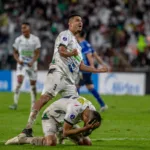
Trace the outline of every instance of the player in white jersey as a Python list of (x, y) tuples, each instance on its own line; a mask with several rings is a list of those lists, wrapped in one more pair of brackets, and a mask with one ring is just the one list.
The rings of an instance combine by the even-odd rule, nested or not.
[[(47, 146), (55, 146), (57, 143), (57, 138), (64, 138), (68, 137), (74, 142), (78, 145), (90, 145), (92, 144), (90, 138), (87, 136), (92, 133), (92, 131), (100, 126), (101, 122), (101, 118), (100, 114), (96, 111), (95, 112), (95, 108), (92, 104), (92, 103), (83, 97), (76, 97), (72, 96), (68, 98), (62, 98), (57, 101), (53, 103), (48, 107), (47, 107), (42, 116), (42, 123), (43, 131), (45, 136), (43, 137), (28, 137), (24, 136), (21, 134), (18, 136), (11, 139), (6, 142), (6, 145), (13, 144), (29, 144)], [(85, 122), (84, 123), (84, 127), (80, 127), (76, 124), (80, 122), (81, 121)], [(57, 135), (61, 135), (62, 136), (57, 136)]]
[(24, 76), (27, 74), (29, 78), (30, 82), (31, 90), (31, 105), (32, 107), (35, 102), (36, 98), (36, 89), (37, 71), (37, 58), (38, 60), (41, 45), (40, 41), (38, 37), (30, 33), (30, 24), (25, 22), (26, 23), (22, 23), (21, 27), (22, 35), (16, 38), (15, 43), (14, 41), (13, 48), (14, 52), (13, 54), (15, 59), (17, 63), (17, 68), (16, 72), (17, 76), (17, 83), (16, 88), (14, 94), (14, 104), (8, 107), (11, 109), (17, 109), (19, 97), (20, 89), (23, 82)]
[(83, 24), (82, 22), (82, 18), (78, 15), (71, 15), (69, 19), (68, 26), (69, 24), (69, 29), (64, 31), (60, 33), (56, 39), (55, 44), (54, 55), (51, 63), (49, 69), (44, 85), (44, 90), (43, 88), (42, 94), (39, 100), (35, 102), (32, 112), (30, 114), (26, 128), (21, 132), (26, 133), (27, 136), (31, 136), (32, 132), (32, 127), (38, 113), (41, 108), (50, 100), (58, 94), (56, 93), (61, 93), (63, 97), (64, 96), (69, 96), (71, 95), (78, 96), (78, 95), (75, 84), (75, 80), (77, 80), (78, 76), (79, 70), (89, 72), (98, 73), (103, 72), (107, 72), (108, 69), (104, 66), (104, 67), (98, 69), (91, 67), (85, 65), (82, 60), (81, 48), (76, 39), (75, 35), (80, 32), (81, 32)]

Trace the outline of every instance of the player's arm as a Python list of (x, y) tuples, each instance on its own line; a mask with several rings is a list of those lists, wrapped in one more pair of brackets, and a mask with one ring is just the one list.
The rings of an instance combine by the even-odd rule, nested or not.
[(94, 67), (94, 63), (92, 53), (89, 53), (85, 55), (87, 56), (90, 66), (93, 67)]
[(103, 64), (104, 64), (103, 60), (101, 58), (97, 53), (98, 52), (94, 51), (93, 55), (95, 59), (96, 59), (98, 63), (102, 65)]
[(19, 60), (19, 55), (18, 50), (13, 47), (13, 54), (14, 58), (17, 62), (18, 63), (22, 65), (23, 63), (23, 62)]
[(66, 137), (72, 135), (78, 134), (86, 131), (93, 128), (93, 125), (87, 125), (83, 127), (74, 129), (73, 128), (72, 129), (73, 125), (65, 121), (64, 123), (63, 130), (63, 136)]
[(102, 68), (97, 69), (90, 66), (86, 66), (83, 62), (83, 60), (80, 65), (80, 70), (82, 71), (94, 73), (107, 72), (108, 72), (108, 68), (105, 66), (100, 67)]
[(36, 60), (37, 62), (37, 60), (39, 57), (40, 53), (40, 49), (38, 47), (34, 52), (34, 56), (32, 60), (28, 65), (31, 67)]
[(60, 44), (59, 48), (58, 49), (59, 53), (61, 56), (66, 58), (69, 57), (73, 56), (77, 56), (78, 54), (77, 50), (75, 49), (70, 52), (67, 51), (67, 47), (64, 45)]

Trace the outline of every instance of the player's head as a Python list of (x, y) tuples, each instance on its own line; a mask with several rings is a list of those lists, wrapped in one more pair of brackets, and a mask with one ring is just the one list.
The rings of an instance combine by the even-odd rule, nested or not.
[(29, 37), (30, 33), (30, 24), (27, 22), (23, 22), (21, 25), (21, 30), (22, 34), (26, 37)]
[(100, 114), (98, 114), (100, 113), (94, 110), (91, 110), (87, 108), (86, 108), (84, 112), (82, 114), (82, 118), (84, 122), (84, 126), (88, 125), (86, 124), (90, 124), (94, 125), (94, 128), (84, 132), (83, 135), (86, 136), (90, 135), (93, 131), (94, 130), (100, 126), (101, 124), (102, 119)]
[(69, 23), (68, 21), (69, 26), (69, 30), (74, 34), (76, 34), (82, 31), (82, 27), (83, 25), (82, 19), (80, 15), (75, 14), (70, 16), (69, 17)]
[(102, 119), (100, 113), (94, 110), (91, 110), (87, 107), (83, 113), (82, 118), (84, 122), (85, 126), (87, 124), (92, 124), (98, 122), (100, 127)]

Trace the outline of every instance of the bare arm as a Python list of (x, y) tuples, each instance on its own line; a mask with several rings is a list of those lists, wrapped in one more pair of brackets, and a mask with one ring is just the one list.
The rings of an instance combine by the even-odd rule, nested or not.
[(76, 49), (75, 49), (70, 52), (68, 52), (66, 47), (63, 45), (59, 46), (59, 47), (58, 51), (59, 49), (59, 53), (62, 57), (66, 57), (65, 58), (78, 55), (78, 53)]
[(89, 53), (86, 55), (87, 57), (91, 67), (94, 67), (94, 63), (92, 53)]
[(89, 125), (79, 128), (74, 128), (76, 129), (71, 128), (74, 126), (66, 122), (64, 122), (63, 131), (63, 135), (64, 137), (77, 134), (84, 132), (92, 128), (93, 126), (94, 125)]
[(13, 54), (14, 58), (17, 62), (18, 63), (22, 65), (23, 63), (23, 62), (19, 60), (19, 54), (17, 49), (13, 48)]
[(107, 72), (108, 70), (108, 68), (104, 66), (103, 67), (98, 69), (88, 66), (86, 66), (83, 62), (83, 60), (80, 65), (80, 70), (82, 71), (94, 73)]
[(98, 62), (100, 64), (104, 64), (103, 60), (101, 58), (97, 53), (98, 52), (94, 52), (93, 55)]

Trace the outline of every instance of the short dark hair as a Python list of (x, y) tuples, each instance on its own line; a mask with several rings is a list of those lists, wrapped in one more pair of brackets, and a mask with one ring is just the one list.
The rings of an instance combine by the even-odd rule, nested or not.
[(68, 16), (68, 20), (72, 19), (72, 18), (77, 16), (81, 17), (81, 15), (77, 14), (72, 14)]
[(86, 34), (85, 30), (82, 30), (79, 34), (80, 37), (82, 37), (86, 36)]
[(30, 23), (28, 22), (22, 22), (21, 26), (22, 25), (26, 25), (30, 27)]
[(90, 117), (91, 115), (89, 124), (92, 124), (96, 122), (100, 122), (101, 124), (102, 118), (99, 112), (91, 110), (91, 114)]

